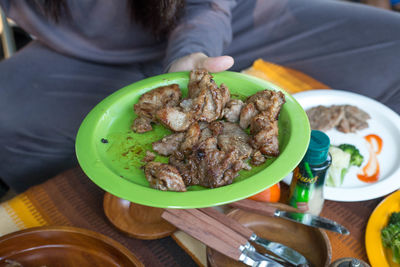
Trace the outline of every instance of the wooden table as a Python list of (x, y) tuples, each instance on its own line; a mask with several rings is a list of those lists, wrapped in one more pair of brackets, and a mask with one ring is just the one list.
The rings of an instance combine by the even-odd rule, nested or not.
[[(28, 225), (28, 227), (40, 225), (60, 225), (81, 227), (99, 232), (108, 236), (121, 243), (134, 253), (146, 266), (195, 266), (199, 265), (186, 252), (187, 248), (183, 248), (177, 244), (173, 238), (169, 237), (157, 240), (148, 241), (130, 238), (117, 230), (105, 217), (102, 207), (104, 191), (98, 187), (84, 174), (79, 167), (65, 172), (46, 182), (29, 190), (3, 205), (10, 214), (14, 211), (15, 218), (23, 205), (27, 210), (38, 225)], [(321, 215), (334, 220), (346, 226), (352, 232), (348, 237), (327, 231), (332, 247), (332, 261), (344, 257), (353, 257), (368, 261), (364, 244), (364, 234), (369, 216), (381, 199), (360, 202), (342, 202), (326, 201)]]

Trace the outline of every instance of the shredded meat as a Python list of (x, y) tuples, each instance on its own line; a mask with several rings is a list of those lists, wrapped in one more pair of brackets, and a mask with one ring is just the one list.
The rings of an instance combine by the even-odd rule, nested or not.
[(132, 129), (136, 132), (143, 133), (152, 130), (151, 122), (156, 122), (156, 112), (160, 109), (166, 107), (173, 107), (178, 105), (182, 94), (180, 89), (177, 84), (170, 84), (172, 85), (162, 86), (154, 89), (142, 95), (139, 99), (138, 103), (134, 105), (134, 111), (138, 116), (135, 120), (133, 124)]
[(340, 105), (324, 106), (320, 105), (307, 110), (306, 112), (310, 122), (310, 127), (313, 129), (323, 131), (327, 131), (333, 128), (335, 128), (339, 131), (346, 133), (353, 133), (368, 127), (368, 123), (367, 120), (371, 118), (368, 113), (354, 106), (350, 105)]
[(157, 162), (150, 162), (145, 165), (145, 174), (146, 178), (149, 182), (151, 187), (161, 190), (165, 191), (169, 190), (170, 191), (186, 191), (186, 187), (179, 172), (175, 167), (170, 165)]

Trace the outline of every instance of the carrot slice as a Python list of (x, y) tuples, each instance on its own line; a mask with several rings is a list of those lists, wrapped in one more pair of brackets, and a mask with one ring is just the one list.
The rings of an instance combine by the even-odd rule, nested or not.
[[(363, 168), (361, 174), (357, 174), (358, 179), (359, 179), (364, 182), (371, 183), (376, 182), (379, 178), (380, 169), (379, 164), (377, 157), (380, 153), (382, 149), (383, 143), (382, 139), (377, 135), (372, 134), (364, 137), (365, 140), (367, 141), (369, 154), (369, 159), (367, 163)], [(376, 146), (376, 149), (373, 148)]]

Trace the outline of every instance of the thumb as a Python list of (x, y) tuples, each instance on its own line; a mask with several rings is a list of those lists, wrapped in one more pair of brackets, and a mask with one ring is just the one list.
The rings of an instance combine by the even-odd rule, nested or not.
[(217, 57), (209, 57), (199, 62), (200, 64), (196, 67), (200, 68), (204, 68), (210, 72), (221, 72), (227, 70), (232, 67), (234, 63), (234, 59), (230, 56), (221, 56)]

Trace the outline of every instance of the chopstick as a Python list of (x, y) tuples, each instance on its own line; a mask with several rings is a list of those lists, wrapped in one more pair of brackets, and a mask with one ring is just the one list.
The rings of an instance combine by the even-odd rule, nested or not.
[(206, 214), (224, 224), (238, 233), (247, 240), (253, 235), (253, 231), (252, 231), (235, 220), (218, 211), (213, 208), (201, 208), (200, 211)]
[(297, 209), (288, 205), (281, 203), (276, 203), (260, 202), (248, 199), (245, 199), (234, 202), (228, 204), (229, 206), (249, 211), (250, 212), (266, 216), (270, 216), (274, 218), (276, 210), (284, 210), (294, 212), (302, 212)]
[(177, 227), (210, 247), (231, 258), (238, 261), (242, 253), (240, 249), (247, 241), (238, 234), (232, 231), (234, 233), (227, 234), (228, 231), (226, 227), (221, 227), (221, 223), (211, 224), (202, 220), (187, 210), (171, 209), (166, 209), (161, 217), (173, 224)]
[(161, 217), (173, 224), (178, 228), (217, 251), (237, 261), (240, 261), (251, 266), (260, 266), (259, 263), (263, 266), (280, 267), (284, 266), (267, 257), (256, 252), (254, 248), (250, 244), (247, 239), (237, 232), (227, 227), (219, 221), (196, 209), (165, 209)]
[[(270, 241), (265, 239), (258, 236), (250, 229), (246, 227), (237, 221), (216, 210), (213, 208), (201, 208), (200, 211), (215, 219), (219, 222), (225, 225), (231, 229), (238, 233), (248, 241), (252, 241), (262, 246), (269, 251), (280, 257), (281, 259), (297, 266), (301, 264), (309, 264), (306, 258), (298, 252), (291, 248), (279, 243)], [(280, 259), (274, 258), (275, 261)]]

